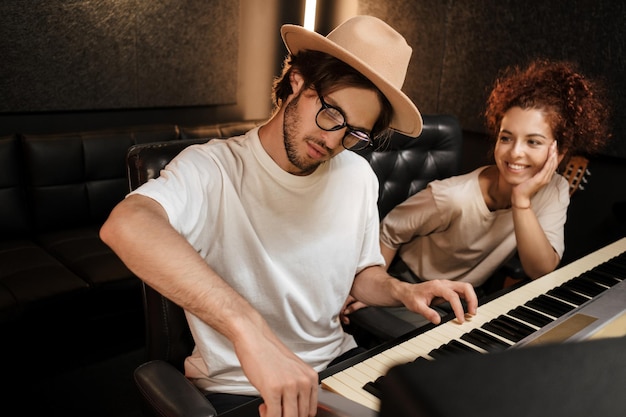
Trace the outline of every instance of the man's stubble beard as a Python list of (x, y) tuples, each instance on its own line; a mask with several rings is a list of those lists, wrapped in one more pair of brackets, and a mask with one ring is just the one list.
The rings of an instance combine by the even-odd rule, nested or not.
[(297, 168), (297, 172), (288, 171), (291, 173), (297, 175), (308, 175), (316, 170), (322, 162), (313, 161), (311, 162), (300, 156), (297, 150), (298, 140), (297, 138), (300, 125), (300, 120), (297, 113), (297, 105), (302, 94), (301, 92), (289, 102), (285, 108), (283, 126), (283, 139), (286, 153), (289, 161), (293, 166)]

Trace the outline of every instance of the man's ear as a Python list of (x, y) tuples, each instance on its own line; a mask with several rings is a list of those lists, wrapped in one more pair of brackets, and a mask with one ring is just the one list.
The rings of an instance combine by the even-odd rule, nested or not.
[(296, 70), (292, 70), (289, 75), (289, 79), (292, 90), (292, 95), (295, 95), (294, 96), (299, 94), (304, 85), (304, 80), (301, 74)]

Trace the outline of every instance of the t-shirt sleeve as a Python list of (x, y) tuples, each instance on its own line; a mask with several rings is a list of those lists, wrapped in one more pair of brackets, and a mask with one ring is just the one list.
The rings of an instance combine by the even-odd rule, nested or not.
[(442, 223), (442, 218), (434, 199), (431, 186), (429, 186), (409, 198), (389, 212), (382, 221), (380, 227), (380, 241), (386, 246), (392, 249), (398, 249), (401, 245), (411, 241), (413, 237), (430, 233), (438, 229)]
[(160, 173), (159, 177), (150, 180), (128, 195), (139, 194), (151, 198), (160, 204), (165, 211), (172, 226), (182, 235), (187, 236), (192, 233), (201, 220), (206, 218), (209, 205), (205, 201), (217, 184), (218, 170), (211, 158), (205, 158), (195, 145), (185, 149), (168, 164)]

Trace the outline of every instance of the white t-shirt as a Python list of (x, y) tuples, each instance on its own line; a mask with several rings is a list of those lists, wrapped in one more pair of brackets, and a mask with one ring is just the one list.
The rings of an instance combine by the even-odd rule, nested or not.
[[(482, 285), (498, 268), (514, 255), (517, 247), (511, 209), (490, 211), (483, 198), (479, 182), (479, 173), (487, 167), (481, 167), (469, 173), (430, 183), (428, 187), (412, 196), (392, 210), (381, 222), (381, 241), (390, 248), (397, 249), (400, 257), (421, 280), (445, 279), (468, 282), (476, 287)], [(569, 201), (569, 189), (567, 181), (560, 174), (554, 174), (550, 182), (539, 190), (531, 199), (532, 208), (547, 238), (558, 255), (562, 257), (564, 250), (564, 229)]]
[[(338, 316), (342, 305), (350, 291), (355, 275), (367, 266), (384, 264), (379, 247), (379, 225), (377, 207), (378, 181), (367, 161), (352, 152), (344, 151), (306, 177), (293, 175), (280, 168), (265, 151), (255, 128), (243, 136), (188, 147), (168, 165), (158, 178), (143, 185), (135, 192), (153, 198), (163, 206), (173, 227), (182, 234), (215, 271), (259, 311), (279, 338), (296, 354), (318, 371), (324, 369), (332, 359), (356, 345), (352, 337), (343, 332)], [(244, 375), (230, 342), (187, 311), (187, 316), (196, 344), (194, 352), (185, 362), (186, 375), (206, 391), (254, 395), (259, 395)]]

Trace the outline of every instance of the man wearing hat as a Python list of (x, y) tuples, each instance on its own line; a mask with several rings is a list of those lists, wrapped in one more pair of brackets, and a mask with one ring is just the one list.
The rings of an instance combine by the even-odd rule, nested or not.
[(437, 323), (441, 317), (428, 306), (437, 297), (450, 302), (459, 321), (465, 319), (461, 299), (466, 299), (469, 314), (475, 314), (477, 301), (471, 285), (448, 281), (408, 284), (386, 275), (378, 241), (379, 219), (377, 211), (378, 181), (366, 160), (347, 150), (368, 146), (389, 127), (415, 137), (421, 132), (422, 120), (416, 107), (401, 90), (412, 50), (401, 35), (376, 17), (358, 16), (346, 21), (326, 37), (293, 25), (282, 26), (282, 37), (289, 51), (283, 73), (274, 86), (275, 112), (268, 122), (242, 136), (189, 147), (176, 157), (157, 178), (143, 185), (116, 207), (100, 232), (102, 238), (140, 278), (185, 309), (196, 345), (185, 365), (186, 374), (208, 397), (219, 411), (260, 394), (265, 402), (260, 408), (261, 416), (307, 416), (316, 414), (318, 375), (332, 361), (357, 347), (352, 337), (343, 331), (338, 315), (348, 294), (370, 305), (404, 305)]

